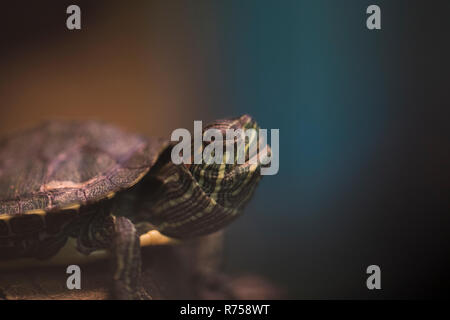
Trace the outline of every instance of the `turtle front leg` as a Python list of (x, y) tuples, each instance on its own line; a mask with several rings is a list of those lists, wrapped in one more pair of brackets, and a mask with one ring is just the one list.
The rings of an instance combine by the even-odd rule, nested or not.
[(115, 227), (112, 246), (113, 261), (114, 265), (113, 288), (113, 298), (122, 300), (141, 299), (153, 299), (142, 286), (141, 267), (142, 266), (141, 255), (140, 241), (134, 225), (131, 221), (124, 217), (116, 217), (114, 224)]

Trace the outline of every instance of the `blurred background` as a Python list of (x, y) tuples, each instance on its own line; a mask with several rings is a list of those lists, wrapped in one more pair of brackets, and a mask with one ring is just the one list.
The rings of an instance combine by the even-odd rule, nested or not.
[[(450, 92), (448, 1), (340, 1), (326, 0), (304, 1), (229, 0), (225, 1), (97, 1), (11, 1), (0, 6), (0, 137), (34, 125), (45, 119), (100, 119), (142, 134), (168, 137), (175, 128), (193, 128), (193, 120), (210, 120), (249, 113), (265, 128), (280, 128), (280, 170), (277, 175), (265, 177), (243, 216), (226, 230), (226, 270), (232, 274), (260, 274), (287, 291), (287, 297), (295, 299), (336, 298), (425, 298), (449, 296), (450, 282), (448, 278), (450, 239), (449, 195), (450, 187), (448, 115)], [(372, 264), (380, 265), (382, 274), (382, 290), (369, 291), (366, 287), (366, 267)], [(82, 14), (82, 30), (70, 31), (66, 28), (66, 8), (71, 4), (79, 4)], [(366, 28), (366, 9), (371, 3), (381, 6), (382, 30), (370, 31)]]

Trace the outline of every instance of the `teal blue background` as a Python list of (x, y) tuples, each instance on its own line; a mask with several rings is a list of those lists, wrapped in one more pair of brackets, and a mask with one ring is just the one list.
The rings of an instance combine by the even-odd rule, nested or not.
[[(212, 61), (220, 66), (211, 77), (217, 89), (211, 97), (211, 106), (217, 115), (249, 113), (257, 119), (262, 128), (280, 128), (280, 170), (278, 175), (265, 177), (245, 215), (229, 228), (227, 247), (227, 268), (232, 272), (259, 272), (274, 280), (295, 298), (404, 297), (429, 295), (427, 288), (443, 282), (439, 269), (448, 261), (441, 244), (448, 238), (444, 230), (434, 230), (438, 220), (447, 227), (448, 218), (436, 201), (427, 197), (442, 186), (436, 185), (424, 168), (441, 160), (423, 158), (423, 150), (432, 140), (432, 133), (424, 128), (422, 108), (440, 107), (448, 101), (448, 94), (437, 69), (448, 65), (442, 40), (448, 35), (442, 13), (446, 4), (439, 2), (428, 5), (424, 2), (390, 1), (375, 1), (382, 9), (382, 30), (371, 31), (366, 28), (366, 9), (372, 1), (229, 1), (217, 3), (217, 39), (223, 55)], [(372, 264), (380, 265), (384, 273), (383, 292), (378, 295), (366, 289), (366, 267)], [(433, 87), (423, 84), (434, 78)]]

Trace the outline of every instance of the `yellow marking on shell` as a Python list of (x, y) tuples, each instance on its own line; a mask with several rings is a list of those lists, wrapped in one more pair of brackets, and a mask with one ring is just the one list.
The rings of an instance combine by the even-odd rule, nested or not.
[(46, 211), (42, 209), (32, 209), (34, 210), (29, 210), (24, 212), (24, 214), (32, 214), (45, 215), (46, 213)]
[(107, 194), (106, 197), (106, 198), (111, 199), (115, 196), (115, 192), (111, 192)]
[(71, 204), (63, 207), (60, 209), (61, 211), (68, 210), (77, 210), (82, 206), (78, 203), (74, 203), (76, 204)]
[(162, 235), (159, 231), (155, 230), (152, 230), (140, 236), (140, 246), (142, 247), (154, 245), (161, 245), (176, 244), (180, 242), (179, 240)]

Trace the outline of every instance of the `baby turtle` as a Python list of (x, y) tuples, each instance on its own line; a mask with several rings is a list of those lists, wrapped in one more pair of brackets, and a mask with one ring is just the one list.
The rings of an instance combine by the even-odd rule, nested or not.
[[(24, 258), (30, 258), (49, 261), (71, 242), (76, 242), (76, 254), (90, 255), (103, 250), (110, 251), (114, 265), (113, 286), (112, 295), (118, 299), (145, 299), (151, 297), (141, 284), (141, 246), (205, 235), (221, 229), (241, 213), (242, 209), (251, 197), (260, 178), (260, 162), (250, 165), (248, 148), (244, 164), (207, 164), (175, 165), (171, 160), (171, 153), (174, 143), (162, 139), (146, 138), (124, 132), (113, 126), (97, 122), (73, 122), (58, 121), (45, 123), (33, 129), (8, 137), (0, 142), (0, 261)], [(259, 129), (252, 117), (245, 115), (238, 118), (216, 121), (203, 129), (216, 128), (224, 133), (226, 129)], [(224, 143), (237, 143), (233, 140)]]

